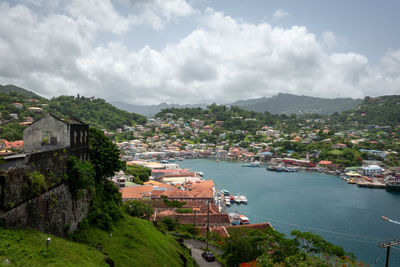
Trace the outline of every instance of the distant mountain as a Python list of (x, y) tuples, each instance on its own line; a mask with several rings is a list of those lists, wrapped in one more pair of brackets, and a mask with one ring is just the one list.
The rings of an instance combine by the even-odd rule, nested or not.
[(4, 85), (6, 86), (0, 85), (0, 93), (8, 93), (15, 92), (23, 95), (30, 98), (43, 99), (43, 97), (38, 95), (35, 93), (31, 91), (18, 87), (14, 85)]
[(195, 108), (199, 107), (201, 108), (205, 108), (209, 105), (205, 104), (192, 104), (194, 105), (188, 104), (187, 105), (173, 104), (161, 103), (157, 105), (135, 105), (122, 102), (115, 101), (110, 103), (120, 109), (140, 114), (146, 116), (150, 116), (154, 115), (158, 113), (163, 109), (170, 108)]
[(279, 113), (292, 114), (304, 113), (311, 114), (319, 114), (323, 115), (330, 114), (337, 112), (339, 113), (343, 111), (353, 109), (364, 100), (360, 99), (343, 98), (329, 99), (305, 96), (300, 96), (289, 94), (279, 93), (278, 95), (268, 98), (263, 97), (258, 99), (240, 100), (230, 104), (232, 106), (238, 106), (244, 109), (259, 112), (263, 112), (267, 111), (273, 114), (281, 114)]
[[(299, 114), (297, 113), (318, 114), (325, 115), (352, 109), (362, 103), (362, 99), (341, 98), (329, 99), (305, 96), (300, 96), (289, 94), (279, 93), (279, 94), (270, 98), (263, 97), (255, 99), (241, 100), (231, 103), (227, 103), (228, 106), (237, 106), (250, 111), (263, 112), (267, 111), (273, 114), (279, 114), (283, 113), (288, 114)], [(119, 108), (127, 111), (141, 114), (147, 116), (153, 115), (159, 112), (163, 109), (170, 108), (198, 108), (196, 107), (205, 108), (210, 104), (197, 104), (191, 105), (169, 104), (163, 103), (156, 105), (134, 105), (121, 102), (109, 102)]]

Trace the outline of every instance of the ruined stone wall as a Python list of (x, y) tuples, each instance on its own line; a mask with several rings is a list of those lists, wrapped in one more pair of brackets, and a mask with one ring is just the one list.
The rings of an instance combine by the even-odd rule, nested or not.
[(63, 178), (66, 172), (66, 163), (68, 158), (71, 153), (66, 149), (59, 149), (61, 150), (44, 152), (27, 155), (25, 158), (25, 166), (13, 168), (8, 168), (10, 169), (0, 171), (0, 211), (6, 211), (21, 204), (22, 203), (44, 192), (33, 192), (30, 190), (30, 182), (29, 178), (30, 174), (36, 171), (43, 175), (45, 179), (47, 189), (50, 189), (61, 184), (63, 182)]
[(85, 218), (89, 211), (91, 198), (87, 190), (79, 200), (74, 200), (68, 187), (66, 184), (62, 184), (41, 195), (30, 200), (4, 213), (1, 217), (5, 227), (26, 227), (60, 236), (64, 236), (68, 232), (75, 230), (79, 222)]
[[(50, 151), (31, 154), (27, 155), (25, 159), (25, 166), (4, 170), (0, 170), (0, 218), (5, 226), (29, 227), (42, 231), (62, 236), (67, 229), (74, 230), (79, 222), (87, 216), (90, 204), (91, 198), (90, 194), (85, 191), (79, 200), (74, 200), (68, 187), (64, 182), (67, 160), (70, 155), (74, 155), (79, 158), (79, 150), (60, 149), (56, 151)], [(44, 176), (43, 186), (38, 190), (33, 190), (32, 181), (31, 176), (33, 172), (38, 172)]]

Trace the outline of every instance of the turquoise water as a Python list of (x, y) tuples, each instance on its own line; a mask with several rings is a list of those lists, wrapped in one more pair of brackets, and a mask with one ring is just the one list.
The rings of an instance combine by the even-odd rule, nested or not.
[[(222, 161), (218, 163), (214, 160), (203, 159), (179, 161), (180, 168), (187, 168), (203, 172), (206, 179), (213, 179), (218, 190), (227, 189), (233, 194), (244, 194), (248, 199), (248, 205), (232, 205), (227, 212), (237, 212), (245, 215), (250, 219), (250, 223), (271, 222), (274, 228), (289, 236), (291, 230), (312, 231), (319, 234), (332, 243), (342, 246), (346, 251), (353, 252), (358, 258), (371, 265), (377, 260), (376, 266), (385, 266), (386, 249), (378, 247), (379, 241), (400, 240), (400, 225), (387, 222), (379, 218), (383, 215), (395, 220), (400, 220), (400, 193), (394, 193), (381, 189), (360, 188), (354, 185), (349, 185), (343, 180), (336, 176), (308, 172), (286, 173), (280, 173), (268, 171), (264, 168), (251, 168), (241, 167), (244, 163)], [(391, 249), (390, 266), (400, 266), (400, 245)]]

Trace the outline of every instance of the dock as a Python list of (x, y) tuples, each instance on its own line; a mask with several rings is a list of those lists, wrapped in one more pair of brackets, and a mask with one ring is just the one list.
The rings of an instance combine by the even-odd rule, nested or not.
[(386, 188), (386, 184), (385, 183), (377, 182), (373, 182), (359, 181), (358, 183), (357, 181), (357, 186), (361, 187), (370, 188), (377, 188), (384, 189)]

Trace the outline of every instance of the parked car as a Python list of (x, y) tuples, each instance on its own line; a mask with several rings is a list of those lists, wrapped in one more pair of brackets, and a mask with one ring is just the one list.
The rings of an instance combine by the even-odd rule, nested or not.
[(202, 256), (206, 261), (210, 262), (215, 261), (215, 257), (212, 252), (204, 252), (203, 251)]

